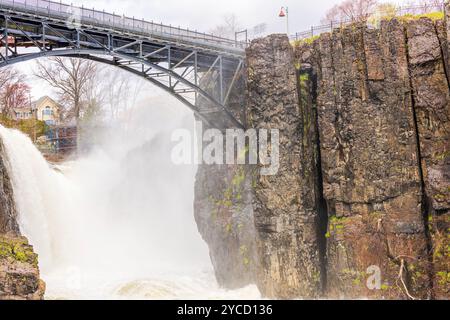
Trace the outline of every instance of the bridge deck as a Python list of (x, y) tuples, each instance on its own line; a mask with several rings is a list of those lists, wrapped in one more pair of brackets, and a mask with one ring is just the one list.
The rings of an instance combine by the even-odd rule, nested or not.
[(45, 19), (49, 22), (63, 24), (70, 26), (75, 26), (79, 25), (104, 32), (109, 31), (115, 33), (127, 34), (136, 37), (146, 37), (162, 43), (175, 43), (180, 46), (186, 46), (190, 48), (195, 48), (199, 50), (211, 51), (225, 56), (230, 55), (238, 57), (244, 56), (246, 43), (195, 31), (170, 26), (127, 17), (87, 8), (81, 7), (76, 7), (58, 2), (43, 0), (0, 0), (0, 10), (4, 12), (18, 13), (25, 16), (30, 16), (41, 19)]

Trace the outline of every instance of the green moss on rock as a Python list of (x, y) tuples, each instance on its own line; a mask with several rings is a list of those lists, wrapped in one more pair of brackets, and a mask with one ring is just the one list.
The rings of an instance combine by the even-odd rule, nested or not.
[(34, 252), (32, 246), (29, 245), (26, 239), (22, 237), (16, 238), (12, 238), (0, 237), (0, 260), (5, 259), (9, 259), (20, 262), (32, 264), (32, 265), (37, 267), (38, 263), (38, 257)]

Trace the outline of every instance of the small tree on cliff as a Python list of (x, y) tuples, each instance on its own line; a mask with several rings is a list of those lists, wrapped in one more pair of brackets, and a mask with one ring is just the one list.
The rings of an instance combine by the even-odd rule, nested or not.
[(228, 14), (230, 15), (225, 15), (223, 18), (223, 23), (217, 26), (209, 32), (217, 36), (233, 39), (235, 37), (235, 33), (239, 31), (241, 31), (242, 28), (240, 24), (239, 20), (235, 14)]
[(340, 4), (336, 5), (329, 10), (327, 12), (325, 16), (321, 23), (326, 23), (347, 21), (367, 21), (367, 20), (378, 4), (378, 0), (346, 0)]

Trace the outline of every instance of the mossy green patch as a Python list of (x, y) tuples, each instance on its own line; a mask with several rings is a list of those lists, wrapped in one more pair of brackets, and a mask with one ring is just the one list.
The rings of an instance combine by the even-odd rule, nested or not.
[(329, 220), (328, 232), (331, 237), (331, 235), (333, 232), (339, 234), (343, 233), (345, 228), (345, 224), (347, 220), (347, 218), (343, 217), (332, 216)]
[(385, 291), (390, 289), (391, 287), (387, 284), (382, 284), (381, 286), (381, 290)]
[(311, 44), (316, 40), (320, 38), (320, 35), (315, 35), (310, 37), (302, 39), (291, 41), (291, 43), (295, 48), (295, 46), (299, 46), (303, 44)]
[(4, 115), (0, 114), (0, 124), (8, 128), (16, 129), (22, 132), (27, 135), (32, 139), (45, 135), (48, 128), (45, 122), (34, 119), (30, 119), (14, 120), (9, 118)]
[(446, 152), (435, 153), (433, 156), (434, 159), (438, 161), (442, 161), (445, 160), (450, 157), (450, 151), (444, 151)]
[(299, 77), (299, 79), (300, 83), (304, 83), (308, 81), (309, 81), (309, 74), (307, 73), (301, 73)]
[(403, 21), (407, 21), (416, 20), (422, 18), (428, 18), (434, 21), (444, 19), (444, 13), (440, 11), (436, 11), (438, 12), (433, 12), (421, 14), (407, 14), (397, 17), (399, 20)]
[(35, 266), (38, 264), (37, 255), (33, 251), (32, 247), (28, 244), (25, 238), (10, 238), (0, 237), (0, 259), (10, 259), (16, 261), (25, 263), (29, 263)]
[(433, 198), (438, 201), (442, 201), (446, 199), (446, 196), (442, 194), (435, 194)]
[(439, 271), (441, 272), (437, 272), (438, 282), (438, 284), (442, 286), (446, 286), (446, 285), (450, 284), (450, 272), (444, 271)]

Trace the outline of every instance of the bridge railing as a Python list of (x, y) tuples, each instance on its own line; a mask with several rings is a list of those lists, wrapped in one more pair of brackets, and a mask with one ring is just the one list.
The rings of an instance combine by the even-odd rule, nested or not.
[(233, 47), (243, 49), (247, 46), (246, 42), (229, 39), (211, 34), (181, 28), (147, 21), (143, 19), (137, 19), (97, 10), (83, 7), (77, 7), (59, 2), (44, 0), (0, 0), (0, 9), (19, 10), (27, 13), (65, 21), (70, 25), (84, 24), (99, 27), (109, 28), (125, 32), (136, 33), (144, 35), (158, 36), (164, 38), (202, 42), (211, 45), (216, 45), (226, 47)]
[[(384, 18), (392, 16), (400, 17), (410, 15), (421, 15), (434, 12), (445, 12), (445, 5), (443, 4), (430, 4), (410, 6), (397, 6), (385, 12), (381, 10), (371, 13), (368, 19), (366, 18), (364, 22), (370, 27), (374, 27)], [(362, 17), (354, 19), (343, 19), (339, 21), (331, 21), (330, 23), (317, 26), (312, 26), (310, 29), (290, 35), (290, 39), (297, 41), (306, 39), (318, 36), (323, 33), (331, 32), (335, 28), (343, 27), (358, 21), (363, 21)]]

